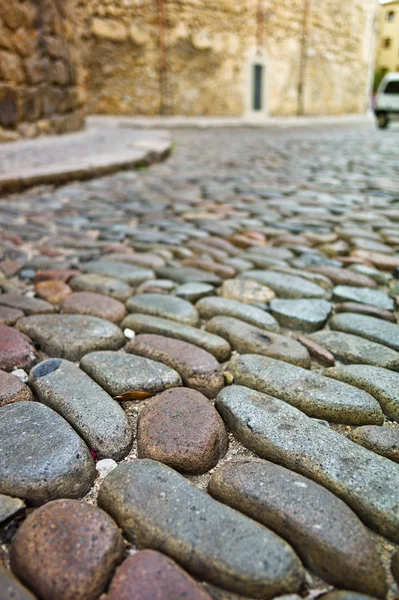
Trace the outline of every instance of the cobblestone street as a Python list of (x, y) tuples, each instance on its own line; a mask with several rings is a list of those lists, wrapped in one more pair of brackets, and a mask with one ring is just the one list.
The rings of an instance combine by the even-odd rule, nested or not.
[(237, 600), (243, 598), (298, 600), (398, 600), (399, 589), (399, 126), (380, 132), (372, 123), (257, 129), (176, 129), (171, 157), (157, 165), (57, 187), (43, 186), (0, 198), (0, 555), (7, 568), (0, 567), (0, 599), (34, 600)]

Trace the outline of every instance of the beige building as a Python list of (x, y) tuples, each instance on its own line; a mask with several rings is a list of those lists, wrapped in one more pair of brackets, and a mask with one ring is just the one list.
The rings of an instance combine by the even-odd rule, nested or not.
[(87, 71), (89, 112), (147, 115), (165, 114), (184, 115), (242, 116), (261, 118), (271, 115), (362, 113), (366, 109), (370, 77), (370, 64), (374, 54), (373, 38), (378, 0), (76, 0), (79, 19), (82, 27), (84, 59)]
[[(228, 116), (261, 119), (273, 115), (361, 113), (366, 107), (378, 0), (0, 0), (0, 141), (35, 136), (41, 133), (61, 133), (78, 129), (83, 125), (85, 112), (109, 114), (150, 115)], [(396, 17), (385, 25), (398, 26)], [(397, 53), (397, 39), (391, 50)]]
[(379, 17), (378, 38), (377, 50), (376, 69), (385, 72), (399, 71), (399, 0), (394, 0), (382, 5)]

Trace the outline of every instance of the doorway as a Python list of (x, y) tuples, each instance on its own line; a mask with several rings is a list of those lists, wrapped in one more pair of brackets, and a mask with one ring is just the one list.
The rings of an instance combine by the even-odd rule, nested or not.
[(246, 100), (245, 117), (256, 120), (266, 118), (267, 114), (267, 58), (265, 52), (254, 49), (249, 54), (247, 61), (245, 84), (246, 89), (245, 94)]
[(253, 64), (253, 96), (252, 107), (253, 111), (261, 111), (263, 108), (263, 90), (264, 80), (264, 66), (261, 64)]

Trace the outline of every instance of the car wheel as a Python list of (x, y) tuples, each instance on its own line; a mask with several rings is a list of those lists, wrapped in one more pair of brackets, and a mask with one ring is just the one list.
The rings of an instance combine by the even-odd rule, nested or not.
[(387, 128), (389, 124), (389, 119), (387, 114), (385, 113), (379, 113), (377, 116), (377, 122), (378, 128), (383, 129)]

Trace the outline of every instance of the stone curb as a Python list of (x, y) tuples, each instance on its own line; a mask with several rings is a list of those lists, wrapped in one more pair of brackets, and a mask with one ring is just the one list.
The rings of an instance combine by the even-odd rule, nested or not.
[(92, 115), (88, 118), (89, 125), (103, 128), (110, 127), (144, 129), (220, 129), (225, 128), (278, 129), (294, 128), (325, 125), (326, 126), (343, 126), (352, 124), (366, 125), (375, 122), (372, 114), (351, 114), (349, 115), (301, 117), (270, 117), (260, 120), (237, 117), (194, 117), (172, 116), (139, 117)]
[[(170, 153), (173, 141), (169, 138), (156, 140), (146, 139), (140, 140), (135, 143), (132, 149), (113, 153), (111, 148), (109, 153), (98, 155), (94, 154), (83, 161), (77, 160), (68, 164), (52, 164), (23, 168), (17, 173), (0, 175), (0, 194), (20, 191), (26, 188), (44, 184), (52, 184), (57, 185), (74, 180), (84, 180), (111, 174), (120, 170), (132, 169), (152, 164), (164, 160)], [(11, 149), (12, 143), (8, 143), (6, 149)]]

